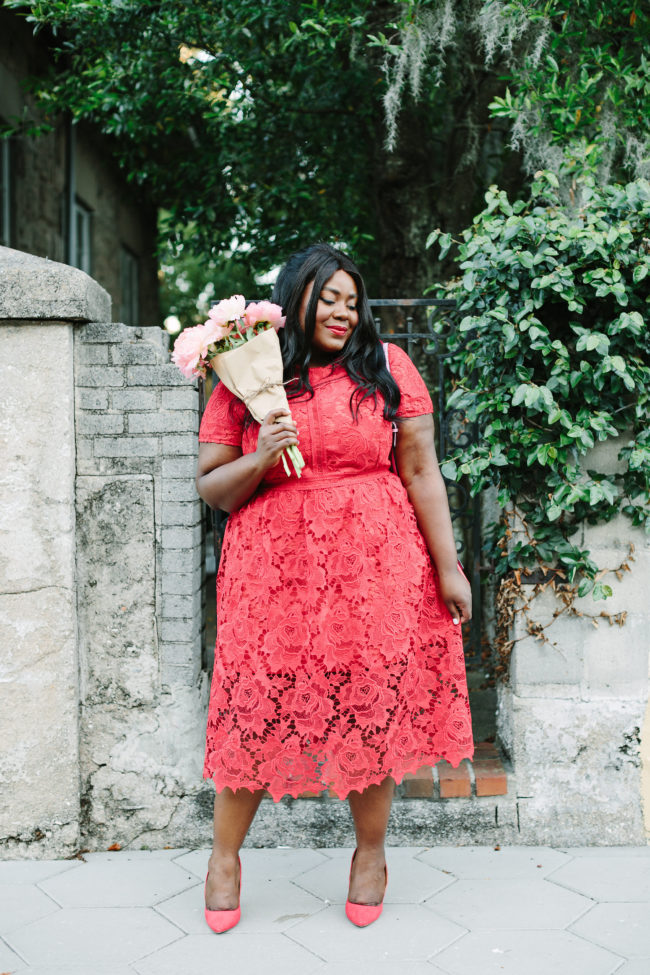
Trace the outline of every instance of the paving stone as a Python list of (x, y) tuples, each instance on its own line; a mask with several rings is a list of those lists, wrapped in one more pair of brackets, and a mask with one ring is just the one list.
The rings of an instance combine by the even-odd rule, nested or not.
[(593, 942), (611, 950), (628, 959), (650, 957), (650, 911), (648, 904), (630, 903), (606, 903), (596, 905), (583, 917), (570, 926), (571, 931)]
[(113, 862), (129, 860), (141, 860), (148, 861), (153, 859), (174, 860), (188, 852), (187, 848), (159, 849), (152, 850), (148, 849), (128, 849), (117, 851), (105, 851), (93, 852), (84, 854), (84, 859), (88, 862)]
[(521, 930), (523, 931), (471, 932), (432, 959), (441, 970), (449, 975), (528, 975), (586, 975), (608, 975), (616, 971), (621, 962), (621, 958), (564, 931), (551, 931)]
[(81, 909), (61, 909), (54, 914), (24, 926), (6, 937), (8, 944), (31, 964), (54, 967), (88, 966), (88, 975), (95, 972), (95, 964), (98, 958), (106, 967), (124, 965), (141, 958), (183, 936), (178, 928), (149, 908), (85, 908)]
[(0, 861), (0, 886), (7, 884), (15, 885), (24, 884), (30, 885), (38, 883), (48, 877), (71, 870), (76, 869), (81, 865), (79, 861), (53, 860), (27, 860), (17, 861)]
[[(242, 869), (242, 881), (248, 884), (277, 879), (294, 879), (316, 865), (327, 861), (324, 852), (308, 849), (250, 849), (244, 848), (241, 853)], [(174, 862), (192, 873), (204, 882), (211, 849), (202, 849), (190, 852), (175, 858)]]
[[(414, 858), (396, 855), (388, 848), (387, 852), (388, 884), (384, 903), (417, 903), (448, 886), (455, 879)], [(346, 857), (336, 856), (306, 872), (294, 881), (302, 887), (322, 899), (334, 904), (344, 904), (347, 897), (350, 863)]]
[(471, 930), (494, 929), (532, 929), (564, 928), (592, 907), (593, 901), (547, 882), (542, 878), (529, 879), (517, 877), (510, 878), (460, 880), (445, 890), (426, 900), (425, 906), (439, 914)]
[(182, 891), (195, 882), (194, 876), (186, 870), (165, 858), (155, 857), (146, 858), (116, 854), (113, 859), (104, 859), (102, 855), (88, 860), (79, 870), (61, 874), (43, 881), (39, 886), (64, 907), (147, 907), (152, 906)]
[(616, 970), (616, 975), (647, 975), (650, 971), (650, 956), (637, 959), (629, 961), (620, 968)]
[(60, 910), (59, 905), (39, 889), (25, 884), (17, 885), (4, 884), (0, 888), (0, 934), (6, 935), (35, 919), (46, 916)]
[(207, 935), (191, 935), (133, 965), (134, 971), (141, 975), (199, 975), (199, 973), (230, 972), (250, 975), (261, 972), (278, 973), (285, 975), (311, 975), (323, 969), (323, 962), (305, 949), (291, 941), (282, 934), (266, 934), (251, 938), (250, 933), (242, 932), (239, 926), (219, 937), (210, 931)]
[(600, 901), (617, 902), (646, 902), (650, 905), (650, 858), (639, 858), (629, 855), (618, 857), (584, 857), (578, 858), (552, 872), (547, 879), (564, 887), (577, 891)]
[(24, 975), (134, 975), (134, 969), (130, 966), (126, 967), (122, 966), (117, 967), (113, 965), (105, 966), (93, 960), (91, 969), (87, 962), (81, 965), (47, 966), (30, 967), (24, 970)]
[[(243, 882), (242, 915), (238, 930), (260, 933), (271, 933), (284, 930), (325, 908), (324, 902), (286, 879), (267, 879), (251, 883), (248, 877)], [(156, 910), (189, 934), (205, 934), (207, 929), (204, 914), (204, 883), (200, 884), (158, 905)]]
[(563, 852), (573, 857), (600, 857), (615, 858), (628, 856), (641, 857), (650, 857), (650, 845), (642, 847), (626, 846), (604, 847), (595, 846), (591, 847), (565, 847), (557, 848), (559, 852)]
[(497, 851), (490, 847), (442, 847), (427, 850), (418, 856), (418, 859), (440, 870), (447, 871), (460, 879), (490, 879), (523, 877), (533, 878), (544, 877), (550, 872), (568, 861), (568, 855), (545, 847), (508, 847)]
[(3, 973), (12, 973), (27, 970), (27, 963), (21, 959), (4, 941), (0, 940), (0, 968)]
[(432, 913), (422, 906), (385, 904), (380, 920), (365, 928), (357, 928), (348, 921), (341, 905), (331, 906), (310, 919), (297, 923), (285, 935), (329, 962), (347, 962), (356, 969), (356, 963), (361, 958), (367, 965), (375, 961), (399, 963), (399, 969), (404, 962), (424, 961), (435, 952), (450, 944), (466, 932), (462, 927)]
[(395, 961), (381, 962), (374, 961), (368, 962), (363, 958), (357, 958), (352, 967), (350, 961), (328, 964), (323, 968), (323, 975), (441, 975), (441, 970), (435, 968), (429, 963), (420, 961), (408, 962), (400, 961), (397, 967)]

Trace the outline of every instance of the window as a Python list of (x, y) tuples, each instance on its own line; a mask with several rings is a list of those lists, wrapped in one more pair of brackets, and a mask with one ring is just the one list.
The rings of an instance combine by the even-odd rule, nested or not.
[(133, 325), (138, 324), (139, 310), (138, 269), (138, 260), (134, 254), (123, 246), (120, 253), (121, 266), (120, 270), (121, 292), (120, 321), (126, 324)]
[(0, 139), (0, 245), (11, 246), (11, 178), (10, 155), (10, 143), (8, 138)]
[(91, 273), (91, 211), (77, 199), (74, 205), (74, 234), (73, 265), (89, 274)]

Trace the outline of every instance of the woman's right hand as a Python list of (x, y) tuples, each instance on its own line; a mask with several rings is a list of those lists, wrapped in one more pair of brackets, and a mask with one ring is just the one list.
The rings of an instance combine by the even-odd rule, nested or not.
[(264, 470), (276, 465), (279, 461), (283, 450), (292, 445), (298, 445), (297, 428), (291, 417), (290, 413), (282, 408), (270, 410), (265, 417), (260, 427), (256, 452)]

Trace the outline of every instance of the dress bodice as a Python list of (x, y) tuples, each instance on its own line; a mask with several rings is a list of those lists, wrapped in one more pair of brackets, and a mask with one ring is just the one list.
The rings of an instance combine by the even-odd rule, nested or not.
[[(288, 400), (292, 416), (298, 428), (299, 448), (305, 461), (299, 485), (306, 486), (311, 482), (389, 471), (392, 440), (392, 423), (383, 417), (384, 401), (382, 394), (366, 397), (356, 410), (355, 384), (343, 367), (326, 365), (310, 368), (310, 381), (315, 394), (304, 393)], [(245, 454), (256, 451), (259, 428), (257, 423), (246, 422), (246, 407), (220, 383), (211, 396), (203, 418), (199, 437), (200, 441), (239, 445)], [(414, 416), (432, 412), (432, 402), (426, 386), (406, 353), (399, 346), (389, 345), (389, 357), (391, 372), (400, 389), (401, 399), (396, 418)], [(288, 480), (282, 464), (278, 464), (267, 472), (261, 486), (286, 484)], [(297, 481), (292, 475), (290, 481), (293, 485)]]

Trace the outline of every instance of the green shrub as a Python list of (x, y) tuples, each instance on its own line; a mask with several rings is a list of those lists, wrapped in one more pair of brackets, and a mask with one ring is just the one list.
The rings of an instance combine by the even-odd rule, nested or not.
[[(456, 242), (462, 276), (446, 285), (441, 296), (456, 298), (461, 319), (450, 340), (452, 392), (447, 405), (466, 411), (469, 418), (479, 420), (479, 443), (454, 451), (441, 466), (444, 476), (455, 481), (467, 474), (473, 494), (494, 483), (501, 507), (514, 505), (525, 530), (506, 546), (509, 529), (505, 519), (494, 534), (490, 551), (499, 577), (511, 570), (530, 571), (533, 567), (554, 568), (570, 583), (576, 580), (578, 596), (591, 591), (596, 600), (612, 593), (598, 578), (598, 567), (572, 538), (581, 524), (607, 521), (621, 511), (636, 525), (650, 526), (648, 491), (650, 479), (650, 368), (648, 331), (645, 323), (650, 299), (650, 182), (641, 179), (625, 185), (574, 184), (569, 205), (561, 203), (557, 178), (549, 171), (537, 173), (528, 199), (510, 203), (505, 193), (493, 185), (486, 195), (486, 207), (454, 243), (449, 234), (431, 233), (427, 246), (437, 241), (442, 258)], [(585, 465), (584, 456), (596, 443), (623, 434), (629, 439), (619, 454), (622, 473), (605, 474)]]

